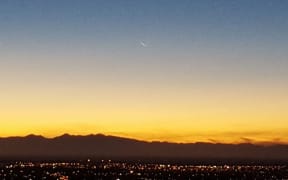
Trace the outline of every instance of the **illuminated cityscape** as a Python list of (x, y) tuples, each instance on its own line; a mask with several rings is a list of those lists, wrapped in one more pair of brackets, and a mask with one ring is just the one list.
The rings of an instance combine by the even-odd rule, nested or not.
[(95, 161), (87, 160), (88, 161), (68, 162), (29, 162), (1, 163), (0, 170), (0, 179), (6, 180), (15, 179), (55, 179), (63, 180), (74, 179), (139, 179), (153, 180), (154, 179), (231, 179), (288, 179), (288, 165), (209, 165), (195, 165), (150, 163), (132, 162), (116, 162), (109, 160)]

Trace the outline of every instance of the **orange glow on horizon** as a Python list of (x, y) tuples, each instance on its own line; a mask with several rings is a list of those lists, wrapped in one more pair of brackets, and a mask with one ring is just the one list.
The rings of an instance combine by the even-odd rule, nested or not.
[(259, 94), (259, 87), (252, 85), (244, 89), (241, 85), (233, 87), (229, 86), (218, 87), (214, 85), (199, 89), (192, 87), (171, 89), (160, 87), (143, 88), (139, 87), (129, 88), (118, 87), (113, 89), (104, 85), (99, 88), (80, 88), (74, 91), (67, 87), (50, 88), (38, 87), (17, 89), (2, 91), (0, 108), (1, 112), (0, 117), (1, 121), (0, 136), (24, 136), (28, 134), (38, 134), (49, 137), (54, 137), (65, 133), (82, 135), (102, 133), (108, 135), (122, 136), (149, 141), (194, 142), (219, 142), (228, 143), (251, 142), (265, 142), (288, 143), (288, 120), (288, 97), (283, 89), (263, 89)]

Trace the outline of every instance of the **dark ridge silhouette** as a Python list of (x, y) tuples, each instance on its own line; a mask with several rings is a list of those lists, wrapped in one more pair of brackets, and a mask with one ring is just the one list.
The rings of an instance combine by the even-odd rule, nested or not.
[(47, 159), (64, 158), (77, 159), (86, 157), (95, 158), (118, 158), (133, 159), (142, 158), (151, 159), (155, 158), (160, 159), (181, 159), (185, 160), (192, 159), (232, 159), (275, 160), (288, 161), (288, 145), (284, 145), (276, 144), (268, 146), (258, 145), (246, 143), (240, 144), (202, 143), (186, 143), (152, 142), (148, 142), (132, 139), (113, 136), (107, 136), (100, 134), (95, 135), (79, 136), (64, 134), (64, 135), (50, 139), (42, 136), (29, 135), (25, 137), (16, 137), (0, 138), (0, 159), (34, 158)]

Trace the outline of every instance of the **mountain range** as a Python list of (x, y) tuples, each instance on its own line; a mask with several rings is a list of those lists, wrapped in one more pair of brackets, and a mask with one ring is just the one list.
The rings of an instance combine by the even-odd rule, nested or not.
[(36, 158), (49, 160), (65, 158), (71, 159), (90, 158), (102, 158), (137, 159), (180, 159), (184, 160), (207, 159), (216, 159), (220, 160), (227, 159), (257, 160), (278, 161), (288, 161), (288, 145), (276, 144), (267, 146), (247, 143), (237, 144), (205, 143), (180, 143), (158, 142), (149, 142), (132, 139), (113, 136), (108, 136), (101, 134), (82, 136), (65, 134), (54, 138), (46, 138), (42, 136), (30, 135), (23, 137), (12, 137), (0, 138), (0, 159), (32, 159)]

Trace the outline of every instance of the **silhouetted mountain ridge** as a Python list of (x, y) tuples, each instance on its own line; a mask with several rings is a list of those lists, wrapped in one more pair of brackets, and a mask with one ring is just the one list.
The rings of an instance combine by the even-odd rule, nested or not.
[(100, 158), (153, 158), (170, 158), (195, 159), (199, 159), (203, 158), (208, 159), (248, 159), (271, 160), (288, 160), (288, 145), (281, 145), (277, 144), (268, 146), (257, 145), (248, 143), (238, 144), (228, 144), (199, 142), (195, 143), (186, 143), (154, 142), (150, 142), (114, 136), (107, 136), (102, 134), (90, 135), (85, 136), (64, 134), (54, 138), (45, 138), (45, 137), (32, 134), (24, 137), (14, 137), (0, 138), (0, 157), (7, 158), (18, 158), (38, 157), (47, 159), (56, 157), (71, 158), (91, 157)]

